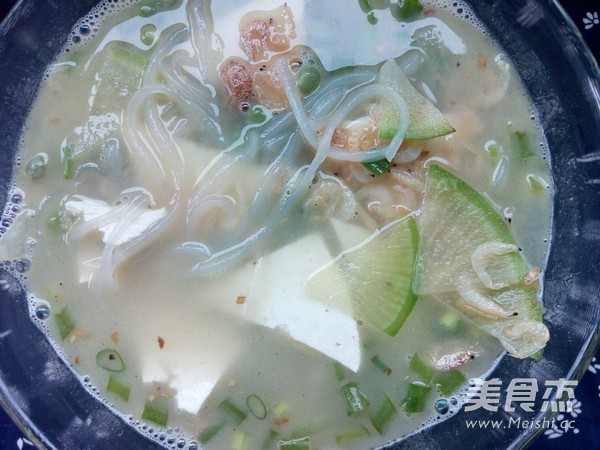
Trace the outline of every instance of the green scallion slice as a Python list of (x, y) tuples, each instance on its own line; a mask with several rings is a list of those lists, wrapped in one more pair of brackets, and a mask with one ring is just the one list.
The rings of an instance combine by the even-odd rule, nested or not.
[(396, 417), (397, 413), (397, 409), (387, 395), (384, 395), (383, 401), (379, 408), (371, 418), (371, 422), (374, 427), (379, 433), (383, 433), (387, 428), (392, 420)]
[(399, 18), (408, 21), (413, 20), (419, 16), (424, 10), (423, 6), (419, 0), (397, 0), (398, 7), (397, 11)]
[(102, 368), (109, 371), (114, 372), (120, 372), (124, 370), (124, 365), (123, 361), (121, 357), (117, 351), (113, 349), (104, 349), (97, 353), (96, 360), (97, 365)]
[(206, 444), (208, 442), (222, 429), (225, 424), (223, 423), (219, 423), (208, 426), (207, 428), (206, 428), (199, 434), (198, 439), (202, 444)]
[(335, 436), (335, 442), (338, 444), (343, 444), (349, 441), (365, 437), (370, 435), (369, 430), (365, 426), (361, 425), (353, 428), (348, 429), (340, 433)]
[(410, 383), (404, 402), (404, 408), (407, 413), (413, 413), (420, 412), (424, 411), (428, 394), (432, 388), (430, 386), (424, 383), (418, 381)]
[(336, 378), (338, 381), (342, 381), (345, 377), (345, 373), (343, 365), (338, 362), (334, 362), (333, 366)]
[(386, 362), (378, 355), (377, 355), (373, 357), (372, 356), (371, 360), (375, 366), (379, 368), (381, 371), (387, 375), (391, 374), (392, 370)]
[(438, 388), (440, 392), (444, 395), (449, 395), (453, 393), (461, 386), (467, 381), (465, 375), (458, 370), (452, 370), (447, 372), (441, 372), (436, 375), (434, 381)]
[(348, 416), (352, 415), (361, 411), (368, 407), (370, 403), (368, 399), (362, 390), (358, 386), (356, 382), (352, 382), (345, 385), (341, 388), (343, 395), (346, 400), (346, 407)]
[(169, 416), (166, 406), (155, 403), (147, 402), (144, 407), (142, 415), (142, 419), (152, 422), (160, 426), (164, 427), (167, 425)]
[(514, 155), (521, 159), (529, 157), (534, 156), (534, 153), (531, 149), (529, 142), (528, 135), (524, 132), (516, 131), (511, 134), (510, 139), (510, 144)]
[(75, 147), (72, 143), (63, 148), (63, 171), (65, 179), (72, 179), (75, 174), (74, 155), (75, 157)]
[(254, 394), (252, 394), (247, 397), (246, 401), (246, 405), (251, 414), (258, 419), (261, 420), (265, 419), (267, 415), (267, 410), (265, 405), (261, 398)]
[(376, 161), (363, 163), (363, 166), (371, 173), (376, 176), (380, 176), (389, 171), (391, 164), (387, 159), (383, 159)]
[(61, 340), (65, 340), (73, 330), (76, 326), (69, 309), (66, 305), (63, 309), (54, 316), (54, 320), (58, 328), (59, 333)]
[(231, 450), (246, 450), (250, 447), (251, 441), (250, 436), (248, 433), (241, 431), (235, 433), (231, 443)]
[(218, 410), (223, 414), (225, 422), (232, 423), (238, 425), (246, 419), (247, 413), (237, 406), (229, 399), (224, 399), (218, 407)]
[(432, 380), (433, 376), (433, 370), (431, 366), (427, 363), (425, 358), (418, 353), (416, 353), (411, 357), (409, 365), (419, 376), (424, 382), (428, 383)]
[(113, 393), (125, 401), (128, 401), (130, 394), (130, 387), (124, 384), (120, 381), (116, 375), (111, 374), (108, 381), (107, 386), (107, 391)]

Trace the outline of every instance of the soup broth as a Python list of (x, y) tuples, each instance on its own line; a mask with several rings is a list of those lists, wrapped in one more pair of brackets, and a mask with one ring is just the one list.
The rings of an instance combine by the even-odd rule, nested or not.
[[(326, 1), (112, 1), (104, 1), (75, 26), (63, 51), (49, 68), (23, 134), (13, 196), (20, 199), (17, 218), (0, 242), (0, 256), (26, 275), (32, 316), (93, 395), (158, 441), (170, 446), (181, 437), (190, 448), (304, 448), (325, 449), (377, 447), (431, 425), (461, 410), (469, 379), (485, 377), (504, 350), (516, 357), (537, 356), (548, 338), (538, 301), (548, 242), (551, 184), (543, 138), (532, 106), (511, 63), (464, 4), (455, 2), (406, 3)], [(458, 268), (469, 247), (466, 268), (456, 275), (445, 261), (453, 260)]]

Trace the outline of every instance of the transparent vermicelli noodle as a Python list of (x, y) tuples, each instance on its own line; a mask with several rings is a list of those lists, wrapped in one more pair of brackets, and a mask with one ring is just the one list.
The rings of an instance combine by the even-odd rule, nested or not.
[(511, 63), (464, 3), (456, 2), (380, 2), (375, 10), (360, 2), (198, 0), (103, 1), (73, 27), (66, 47), (49, 68), (25, 127), (12, 193), (3, 215), (0, 254), (30, 293), (30, 315), (92, 394), (161, 444), (194, 448), (372, 448), (406, 436), (458, 412), (466, 400), (469, 380), (487, 376), (500, 356), (537, 359), (549, 338), (539, 299), (547, 250), (552, 182), (535, 113)]

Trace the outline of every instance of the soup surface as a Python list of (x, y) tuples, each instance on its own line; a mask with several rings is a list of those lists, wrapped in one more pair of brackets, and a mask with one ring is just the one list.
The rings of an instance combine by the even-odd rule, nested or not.
[(12, 197), (4, 215), (10, 226), (0, 241), (0, 255), (22, 276), (30, 293), (31, 316), (94, 395), (158, 442), (219, 449), (290, 448), (336, 449), (378, 447), (457, 412), (466, 399), (467, 380), (486, 376), (503, 351), (520, 358), (537, 356), (549, 338), (538, 301), (549, 232), (551, 183), (543, 140), (533, 109), (511, 63), (466, 6), (458, 2), (318, 1), (165, 0), (121, 1), (104, 1), (74, 27), (64, 50), (49, 68), (23, 134)]

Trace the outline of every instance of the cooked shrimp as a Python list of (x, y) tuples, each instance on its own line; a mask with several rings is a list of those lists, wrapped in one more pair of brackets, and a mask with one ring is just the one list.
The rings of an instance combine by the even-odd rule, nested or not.
[(237, 100), (242, 101), (248, 100), (253, 95), (253, 79), (248, 65), (241, 59), (232, 57), (226, 60), (221, 66), (219, 70), (219, 76), (230, 96)]
[(291, 10), (286, 5), (269, 11), (259, 11), (251, 13), (244, 17), (240, 23), (240, 46), (251, 62), (255, 62), (269, 59), (271, 52), (277, 53), (289, 50), (291, 41), (296, 37), (295, 30), (295, 24)]
[(366, 150), (377, 147), (381, 145), (379, 138), (379, 130), (377, 125), (371, 117), (362, 117), (358, 119), (344, 122), (342, 127), (337, 128), (334, 133), (332, 141), (332, 145), (353, 151)]
[(444, 372), (456, 369), (465, 365), (473, 361), (476, 357), (477, 353), (470, 350), (462, 350), (453, 353), (445, 354), (435, 359), (433, 363), (433, 366), (436, 370)]
[(272, 63), (261, 64), (258, 68), (254, 67), (255, 71), (253, 73), (253, 92), (258, 102), (268, 108), (277, 109), (287, 108), (288, 104), (286, 95), (279, 79), (272, 69)]

